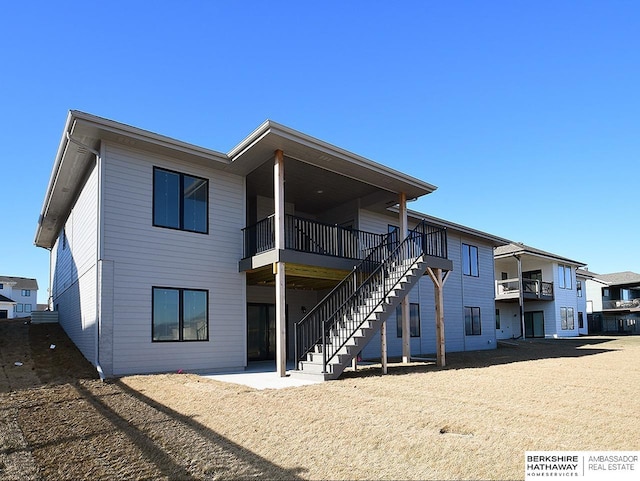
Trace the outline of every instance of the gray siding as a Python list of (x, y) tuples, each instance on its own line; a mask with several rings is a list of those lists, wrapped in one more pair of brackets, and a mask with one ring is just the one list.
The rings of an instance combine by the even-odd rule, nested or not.
[(95, 167), (87, 180), (78, 198), (52, 251), (52, 289), (53, 305), (59, 312), (59, 322), (69, 336), (88, 360), (95, 364), (96, 293), (97, 225), (97, 187), (98, 173)]
[[(238, 270), (238, 262), (242, 255), (241, 230), (245, 224), (244, 179), (215, 169), (171, 158), (155, 156), (113, 144), (105, 144), (104, 209), (104, 259), (113, 263), (113, 374), (119, 375), (137, 372), (159, 372), (179, 369), (192, 370), (212, 370), (246, 365), (246, 321), (245, 278)], [(202, 234), (162, 228), (152, 226), (153, 166), (165, 168), (209, 179), (209, 234)], [(188, 342), (152, 343), (151, 338), (152, 286), (203, 289), (209, 290), (209, 342)]]
[[(491, 349), (496, 347), (494, 285), (493, 247), (480, 238), (465, 238), (450, 230), (448, 234), (448, 257), (453, 263), (453, 270), (449, 275), (444, 287), (444, 308), (445, 346), (447, 352), (470, 350)], [(434, 287), (430, 278), (426, 273), (410, 293), (410, 302), (420, 304), (421, 337), (411, 339), (411, 355), (432, 354), (436, 352), (435, 312)], [(387, 216), (362, 210), (359, 215), (359, 225), (360, 229), (372, 232), (386, 233), (389, 224), (398, 225), (398, 219), (391, 215)], [(461, 253), (461, 246), (462, 242), (479, 247), (479, 277), (462, 276)], [(464, 311), (465, 306), (481, 308), (482, 332), (480, 336), (465, 336)], [(397, 337), (396, 316), (392, 314), (387, 323), (388, 356), (402, 356), (401, 338)], [(377, 334), (363, 350), (363, 358), (376, 358), (380, 356), (380, 338)]]

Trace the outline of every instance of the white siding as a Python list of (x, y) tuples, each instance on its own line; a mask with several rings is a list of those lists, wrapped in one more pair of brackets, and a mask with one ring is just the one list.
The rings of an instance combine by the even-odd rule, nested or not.
[[(579, 313), (582, 313), (583, 322), (583, 326), (581, 329), (579, 326), (578, 315), (577, 313), (575, 321), (578, 326), (578, 331), (580, 335), (584, 335), (588, 334), (587, 310), (586, 299), (587, 301), (586, 282), (586, 278), (582, 277), (578, 277), (576, 274), (576, 281), (580, 281), (582, 284), (582, 297), (577, 297), (577, 308)], [(577, 295), (577, 289), (576, 292)]]
[(52, 292), (54, 309), (58, 310), (59, 322), (69, 336), (88, 360), (95, 364), (96, 292), (96, 263), (97, 253), (96, 249), (97, 227), (97, 170), (94, 166), (79, 196), (52, 251)]
[[(104, 228), (104, 260), (113, 263), (113, 374), (118, 375), (132, 373), (180, 370), (211, 370), (245, 365), (246, 321), (245, 276), (238, 272), (238, 262), (242, 255), (242, 241), (241, 230), (245, 225), (244, 178), (177, 159), (149, 155), (143, 152), (108, 143), (105, 147), (104, 202), (103, 214)], [(153, 166), (165, 168), (209, 179), (209, 234), (202, 234), (162, 228), (152, 226)], [(203, 289), (209, 290), (209, 342), (151, 342), (152, 286)]]

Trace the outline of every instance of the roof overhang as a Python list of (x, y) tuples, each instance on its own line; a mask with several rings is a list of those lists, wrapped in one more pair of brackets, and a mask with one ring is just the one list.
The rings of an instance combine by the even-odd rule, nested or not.
[(369, 199), (369, 203), (388, 204), (397, 201), (397, 194), (404, 193), (410, 200), (433, 192), (437, 187), (272, 121), (267, 120), (227, 154), (186, 143), (141, 129), (86, 113), (72, 110), (68, 114), (38, 222), (34, 242), (39, 247), (52, 248), (87, 178), (95, 164), (103, 142), (110, 142), (145, 151), (173, 157), (246, 176), (273, 157), (276, 150), (282, 150), (286, 157), (324, 170), (375, 188), (379, 191)]
[(503, 259), (518, 256), (525, 255), (552, 261), (560, 262), (578, 267), (583, 267), (588, 265), (584, 263), (559, 256), (551, 253), (539, 252), (527, 248), (527, 246), (522, 246), (503, 253), (495, 254), (494, 259)]
[(436, 190), (435, 186), (335, 146), (272, 121), (267, 120), (227, 154), (232, 161), (227, 170), (245, 176), (273, 157), (276, 150), (282, 150), (285, 156), (358, 181), (363, 182), (394, 194), (405, 193), (409, 199), (420, 197)]

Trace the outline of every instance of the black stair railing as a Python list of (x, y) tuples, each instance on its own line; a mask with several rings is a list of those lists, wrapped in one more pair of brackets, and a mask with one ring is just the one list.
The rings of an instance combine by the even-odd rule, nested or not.
[(389, 233), (376, 248), (316, 306), (301, 320), (295, 324), (295, 354), (297, 363), (306, 359), (307, 354), (319, 346), (323, 356), (323, 372), (325, 372), (328, 364), (377, 307), (381, 305), (420, 256), (427, 255), (446, 258), (446, 229), (428, 225), (423, 221), (402, 242), (398, 242), (397, 232)]

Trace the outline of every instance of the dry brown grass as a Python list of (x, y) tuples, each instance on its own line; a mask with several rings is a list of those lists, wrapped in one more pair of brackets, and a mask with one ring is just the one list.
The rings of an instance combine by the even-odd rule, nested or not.
[[(0, 476), (9, 479), (18, 456), (28, 457), (23, 478), (38, 476), (53, 479), (97, 478), (210, 479), (223, 478), (392, 479), (522, 479), (525, 450), (640, 450), (636, 421), (640, 396), (640, 336), (528, 342), (516, 347), (476, 353), (449, 354), (446, 370), (422, 363), (409, 366), (391, 365), (389, 376), (381, 377), (378, 365), (345, 376), (340, 380), (319, 385), (264, 391), (208, 380), (192, 374), (133, 376), (105, 384), (88, 378), (51, 376), (47, 382), (16, 380), (15, 371), (2, 356), (6, 389), (0, 379), (0, 411), (11, 435), (0, 446)], [(33, 376), (47, 378), (41, 368), (34, 367)], [(41, 326), (31, 326), (31, 337)], [(15, 389), (23, 381), (27, 387)]]

